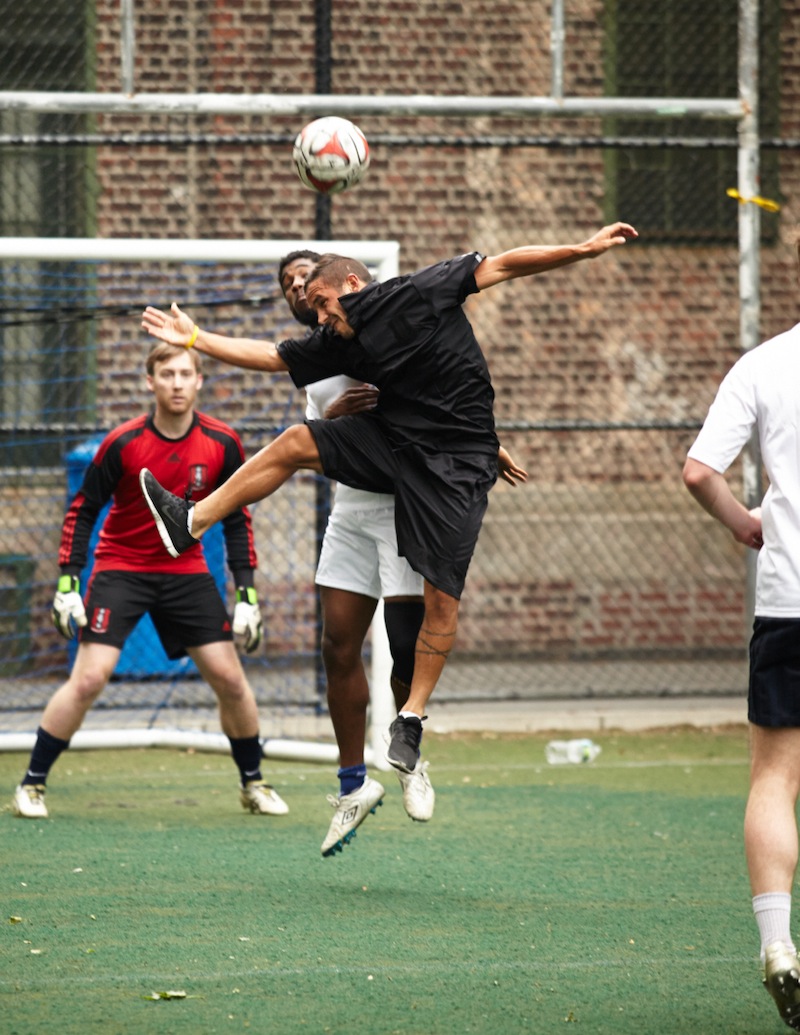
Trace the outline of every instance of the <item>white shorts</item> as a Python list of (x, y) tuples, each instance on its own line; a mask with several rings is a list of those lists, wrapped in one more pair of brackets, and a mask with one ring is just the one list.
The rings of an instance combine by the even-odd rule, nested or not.
[(354, 592), (374, 598), (401, 596), (421, 596), (423, 592), (423, 578), (411, 568), (406, 559), (398, 556), (394, 517), (394, 504), (387, 506), (362, 508), (334, 506), (328, 519), (315, 579), (317, 585)]

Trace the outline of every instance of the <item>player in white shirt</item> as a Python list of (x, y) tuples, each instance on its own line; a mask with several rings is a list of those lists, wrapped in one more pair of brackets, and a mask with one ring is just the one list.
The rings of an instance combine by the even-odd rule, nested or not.
[[(394, 519), (394, 496), (361, 491), (341, 483), (336, 486), (334, 500), (323, 541), (315, 580), (319, 589), (323, 614), (322, 653), (328, 687), (327, 700), (339, 752), (339, 794), (328, 796), (335, 812), (321, 849), (323, 856), (332, 856), (352, 839), (358, 826), (379, 806), (385, 793), (382, 784), (367, 775), (364, 757), (370, 691), (362, 656), (364, 641), (379, 600), (383, 597), (385, 622), (393, 664), (391, 683), (397, 708), (407, 700), (413, 670), (416, 642), (424, 611), (423, 580), (398, 553)], [(307, 419), (329, 419), (375, 407), (378, 389), (341, 375), (307, 386)], [(292, 252), (281, 260), (279, 274), (282, 291), (296, 319), (308, 327), (316, 325), (316, 315), (306, 302), (303, 283), (319, 255), (309, 251)], [(402, 786), (404, 808), (411, 819), (427, 822), (433, 815), (435, 795), (427, 773), (428, 762), (419, 761), (413, 774), (397, 773)]]
[[(798, 861), (797, 801), (800, 794), (800, 329), (798, 325), (743, 355), (723, 380), (698, 437), (690, 449), (683, 471), (684, 483), (701, 505), (730, 531), (738, 542), (758, 551), (754, 626), (750, 646), (748, 716), (751, 726), (751, 782), (745, 816), (745, 846), (755, 914), (760, 934), (765, 984), (787, 1026), (800, 1031), (800, 965), (790, 931), (791, 894)], [(761, 506), (750, 510), (736, 499), (723, 475), (755, 430), (769, 484)]]

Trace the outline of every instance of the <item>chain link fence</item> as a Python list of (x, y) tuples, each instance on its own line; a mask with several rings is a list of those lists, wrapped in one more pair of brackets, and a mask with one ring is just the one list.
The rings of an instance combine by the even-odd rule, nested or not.
[[(363, 185), (326, 203), (302, 188), (290, 164), (291, 141), (301, 125), (293, 115), (34, 111), (3, 101), (2, 91), (119, 92), (128, 59), (138, 92), (312, 94), (327, 76), (334, 94), (548, 96), (553, 88), (550, 4), (525, 2), (398, 5), (377, 17), (367, 3), (331, 4), (328, 49), (320, 46), (320, 4), (247, 0), (229, 9), (200, 0), (166, 6), (153, 0), (133, 3), (131, 51), (117, 2), (0, 4), (0, 235), (11, 236), (315, 238), (322, 208), (336, 239), (399, 240), (403, 272), (474, 247), (491, 254), (520, 244), (580, 240), (617, 217), (635, 223), (641, 239), (603, 259), (497, 288), (466, 305), (492, 369), (501, 439), (531, 475), (527, 486), (495, 488), (463, 600), (458, 646), (436, 693), (441, 700), (742, 692), (746, 681), (745, 559), (743, 553), (691, 500), (679, 480), (682, 462), (721, 378), (739, 354), (737, 202), (726, 193), (736, 185), (736, 122), (679, 115), (524, 118), (501, 112), (479, 116), (373, 115), (358, 119), (372, 145), (372, 167)], [(39, 708), (68, 670), (69, 655), (48, 621), (71, 454), (79, 445), (148, 405), (141, 372), (147, 345), (137, 326), (142, 305), (184, 301), (202, 325), (265, 337), (291, 334), (270, 268), (202, 272), (163, 267), (142, 272), (3, 263), (0, 314), (0, 363), (3, 401), (0, 430), (0, 667), (4, 709)], [(736, 97), (736, 4), (710, 1), (702, 16), (685, 0), (646, 7), (628, 0), (566, 0), (562, 93), (582, 97)], [(247, 669), (262, 702), (318, 703), (315, 571), (317, 485), (305, 475), (254, 509), (267, 640)], [(791, 44), (800, 28), (800, 2), (762, 1), (760, 14), (762, 195), (781, 206), (760, 216), (762, 338), (790, 325), (797, 292), (793, 255), (799, 152)], [(201, 407), (235, 426), (250, 453), (302, 414), (303, 400), (287, 383), (209, 366)], [(203, 702), (206, 689), (187, 678), (170, 688), (171, 701)], [(137, 680), (141, 699), (156, 707), (159, 697)]]
[[(496, 486), (465, 594), (457, 653), (439, 689), (448, 699), (644, 693), (730, 692), (740, 681), (744, 642), (742, 554), (704, 518), (680, 485), (679, 470), (698, 421), (675, 412), (662, 388), (665, 374), (659, 363), (631, 346), (629, 329), (620, 329), (586, 371), (565, 376), (565, 363), (535, 364), (532, 376), (497, 378), (500, 439), (531, 474), (527, 486)], [(198, 322), (234, 334), (282, 337), (292, 334), (273, 268), (195, 267), (109, 268), (108, 264), (76, 263), (53, 269), (51, 293), (39, 297), (43, 269), (5, 265), (4, 328), (17, 344), (6, 352), (15, 385), (0, 439), (0, 463), (5, 473), (0, 540), (4, 701), (6, 708), (29, 708), (45, 699), (71, 659), (49, 622), (63, 512), (104, 429), (148, 407), (142, 364), (148, 347), (137, 323), (144, 302), (165, 306), (176, 296)], [(253, 507), (260, 564), (257, 583), (263, 602), (267, 633), (263, 653), (247, 665), (263, 702), (316, 703), (314, 671), (319, 636), (314, 587), (319, 479), (299, 474), (273, 498)], [(237, 426), (249, 454), (303, 416), (304, 398), (285, 376), (254, 375), (207, 361), (201, 408)], [(137, 645), (138, 666), (121, 672), (136, 681), (171, 675), (145, 654), (154, 642)], [(205, 699), (206, 689), (186, 680), (169, 691), (172, 705)], [(43, 399), (62, 393), (59, 422), (36, 422)], [(546, 401), (550, 393), (555, 420), (535, 420), (531, 399)], [(154, 707), (164, 689), (136, 686), (136, 701)], [(73, 370), (94, 370), (92, 378), (71, 377), (58, 362), (59, 354)], [(477, 325), (490, 296), (474, 304)], [(658, 385), (647, 407), (641, 400)], [(14, 307), (27, 295), (25, 311)], [(127, 689), (116, 694), (129, 703)]]

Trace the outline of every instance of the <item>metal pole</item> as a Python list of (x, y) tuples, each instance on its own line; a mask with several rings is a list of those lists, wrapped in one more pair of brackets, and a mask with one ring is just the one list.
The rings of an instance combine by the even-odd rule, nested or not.
[[(331, 0), (315, 0), (315, 87), (317, 94), (324, 95), (330, 94), (332, 85), (332, 25)], [(315, 489), (316, 518), (315, 531), (316, 556), (319, 557), (332, 503), (331, 483), (325, 475), (317, 475)], [(315, 234), (318, 239), (331, 239), (331, 198), (317, 193), (315, 201)], [(318, 713), (324, 710), (327, 696), (327, 680), (320, 648), (315, 656), (315, 677)], [(323, 629), (323, 616), (320, 593), (316, 593), (315, 608), (316, 639), (321, 645)]]
[[(739, 123), (738, 174), (738, 189), (742, 197), (749, 198), (759, 193), (758, 71), (758, 0), (739, 0), (739, 94), (743, 113)], [(760, 209), (756, 204), (739, 204), (739, 237), (740, 259), (739, 293), (740, 297), (740, 348), (744, 353), (760, 343)], [(743, 494), (746, 507), (751, 508), (760, 505), (762, 494), (762, 470), (758, 438), (754, 435), (743, 452)], [(746, 636), (749, 641), (754, 616), (756, 564), (758, 556), (755, 551), (746, 550), (746, 597), (745, 608)]]
[(739, 98), (632, 98), (600, 97), (572, 98), (452, 95), (270, 94), (183, 93), (136, 93), (131, 96), (112, 92), (0, 91), (0, 110), (28, 111), (48, 113), (175, 114), (198, 115), (225, 114), (316, 117), (322, 112), (351, 118), (361, 115), (472, 117), (489, 115), (524, 118), (640, 115), (655, 118), (691, 117), (737, 121), (743, 115)]
[(135, 49), (134, 11), (134, 0), (120, 0), (121, 22), (120, 28), (121, 64), (121, 82), (122, 92), (130, 98), (134, 93)]
[(196, 262), (232, 263), (275, 262), (287, 252), (304, 248), (322, 252), (331, 251), (335, 247), (348, 256), (359, 259), (375, 269), (379, 280), (397, 275), (400, 245), (395, 241), (359, 240), (318, 240), (300, 239), (243, 240), (239, 238), (74, 238), (0, 237), (0, 259), (18, 259), (32, 261), (123, 261), (186, 262), (187, 256)]
[[(325, 97), (331, 93), (332, 87), (332, 23), (331, 0), (315, 0), (315, 86), (317, 94)], [(316, 223), (315, 232), (318, 239), (331, 239), (331, 197), (319, 193), (316, 198)], [(322, 108), (317, 114), (321, 115), (328, 112)]]
[(564, 45), (565, 41), (564, 16), (564, 0), (552, 0), (551, 17), (551, 94), (554, 99), (563, 100)]

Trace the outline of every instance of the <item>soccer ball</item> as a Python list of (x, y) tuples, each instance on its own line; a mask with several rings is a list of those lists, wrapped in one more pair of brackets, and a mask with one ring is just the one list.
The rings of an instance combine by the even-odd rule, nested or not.
[(348, 120), (334, 116), (326, 116), (313, 121), (305, 126), (297, 136), (293, 149), (293, 160), (299, 176), (304, 185), (322, 194), (330, 195), (342, 192), (360, 181), (368, 168), (370, 160), (368, 143), (360, 129)]

